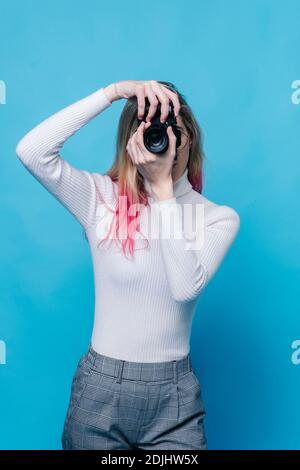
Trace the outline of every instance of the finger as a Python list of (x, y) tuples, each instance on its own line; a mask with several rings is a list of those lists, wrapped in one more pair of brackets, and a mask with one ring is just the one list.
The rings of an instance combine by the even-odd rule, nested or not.
[(177, 93), (173, 92), (167, 88), (168, 87), (163, 86), (165, 92), (172, 102), (174, 107), (174, 113), (176, 118), (179, 114), (180, 108), (180, 102)]
[(136, 90), (137, 101), (138, 107), (138, 119), (143, 119), (145, 110), (145, 96), (144, 87), (139, 85), (137, 85)]
[(174, 158), (175, 158), (176, 150), (176, 144), (177, 140), (176, 136), (173, 131), (172, 126), (169, 125), (167, 128), (167, 132), (169, 139), (170, 145), (168, 150), (169, 150), (171, 154), (174, 154)]
[(175, 134), (171, 125), (168, 125), (167, 130), (169, 138), (172, 143), (176, 143), (176, 141), (177, 139)]
[(147, 163), (147, 159), (146, 156), (143, 151), (140, 147), (138, 143), (136, 142), (135, 141), (135, 145), (136, 159), (137, 165), (145, 165)]
[(135, 156), (135, 160), (137, 165), (146, 163), (146, 158), (144, 153), (138, 144), (137, 139), (137, 132), (133, 137), (132, 148)]
[(145, 123), (143, 120), (142, 122), (139, 126), (137, 130), (137, 141), (141, 143), (142, 145), (140, 146), (143, 146), (144, 140), (144, 132), (151, 124), (151, 122), (149, 122)]
[(143, 133), (145, 126), (145, 124), (148, 124), (149, 126), (149, 122), (145, 123), (145, 121), (142, 121), (138, 127), (137, 130), (137, 140), (139, 140), (143, 137)]
[(165, 122), (169, 114), (170, 101), (169, 97), (165, 92), (165, 87), (160, 86), (157, 82), (153, 82), (152, 87), (158, 97), (160, 102), (161, 102), (161, 112), (160, 121), (161, 123)]
[(150, 83), (146, 81), (145, 86), (146, 90), (146, 94), (150, 103), (150, 105), (148, 113), (146, 120), (150, 122), (152, 118), (155, 114), (158, 102), (158, 99), (157, 99), (155, 94), (151, 87)]

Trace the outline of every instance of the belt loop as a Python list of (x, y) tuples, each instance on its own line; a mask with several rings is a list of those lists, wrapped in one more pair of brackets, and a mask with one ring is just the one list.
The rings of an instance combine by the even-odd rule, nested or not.
[(173, 362), (173, 383), (177, 383), (178, 379), (177, 374), (177, 362), (175, 359)]
[(188, 372), (192, 371), (191, 370), (191, 369), (190, 354), (189, 356), (188, 354)]
[(90, 361), (93, 366), (95, 366), (96, 358), (95, 351), (93, 349), (91, 342), (89, 344), (87, 355), (86, 355), (88, 360)]
[(125, 360), (120, 360), (119, 363), (118, 374), (117, 381), (115, 382), (119, 383), (121, 382), (123, 369)]

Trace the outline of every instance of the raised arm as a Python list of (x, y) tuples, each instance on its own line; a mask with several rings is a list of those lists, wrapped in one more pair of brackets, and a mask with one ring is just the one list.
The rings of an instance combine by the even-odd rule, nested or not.
[[(175, 197), (157, 201), (157, 205), (160, 216), (160, 224), (161, 234), (160, 241), (166, 274), (173, 298), (179, 302), (187, 302), (195, 299), (204, 289), (217, 270), (237, 235), (240, 227), (240, 218), (236, 211), (230, 207), (212, 203), (204, 205), (203, 230), (202, 242), (199, 246), (199, 240), (189, 240), (185, 234), (185, 222), (184, 212)], [(172, 232), (169, 237), (165, 236), (168, 232)]]
[(112, 104), (113, 97), (111, 85), (105, 88), (101, 88), (84, 98), (60, 110), (43, 121), (26, 134), (17, 144), (16, 151), (18, 157), (30, 173), (50, 192), (76, 217), (85, 230), (94, 221), (96, 210), (96, 195), (95, 180), (99, 190), (103, 195), (111, 195), (113, 191), (112, 181), (108, 175), (94, 174), (84, 170), (79, 170), (60, 157), (60, 151), (66, 141), (82, 127)]

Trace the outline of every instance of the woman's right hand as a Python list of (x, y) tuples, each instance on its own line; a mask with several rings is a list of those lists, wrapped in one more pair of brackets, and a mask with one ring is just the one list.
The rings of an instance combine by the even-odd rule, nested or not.
[(175, 116), (178, 116), (180, 108), (180, 102), (177, 93), (170, 90), (165, 86), (154, 80), (145, 81), (141, 80), (125, 80), (110, 84), (104, 88), (105, 93), (111, 102), (123, 98), (127, 99), (133, 96), (137, 96), (138, 108), (138, 119), (142, 119), (144, 115), (145, 105), (145, 98), (147, 97), (150, 103), (149, 111), (145, 121), (151, 121), (151, 120), (155, 114), (158, 103), (161, 102), (161, 115), (160, 120), (162, 123), (166, 121), (169, 113), (169, 101), (171, 100), (173, 104)]

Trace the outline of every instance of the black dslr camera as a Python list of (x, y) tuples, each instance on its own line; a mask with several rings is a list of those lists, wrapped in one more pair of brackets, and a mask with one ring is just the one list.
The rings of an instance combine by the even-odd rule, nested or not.
[[(167, 151), (169, 144), (169, 140), (167, 130), (168, 125), (171, 125), (174, 133), (176, 137), (176, 150), (181, 144), (181, 133), (177, 126), (176, 117), (175, 117), (173, 104), (174, 103), (170, 102), (169, 107), (169, 113), (166, 121), (163, 123), (160, 122), (161, 107), (161, 103), (159, 102), (156, 109), (156, 113), (151, 120), (151, 124), (144, 132), (144, 144), (148, 151), (152, 153), (161, 154)], [(138, 125), (140, 125), (142, 121), (145, 121), (148, 114), (149, 109), (150, 105), (148, 98), (146, 96), (145, 101), (145, 110), (144, 115), (142, 119), (138, 119)]]

